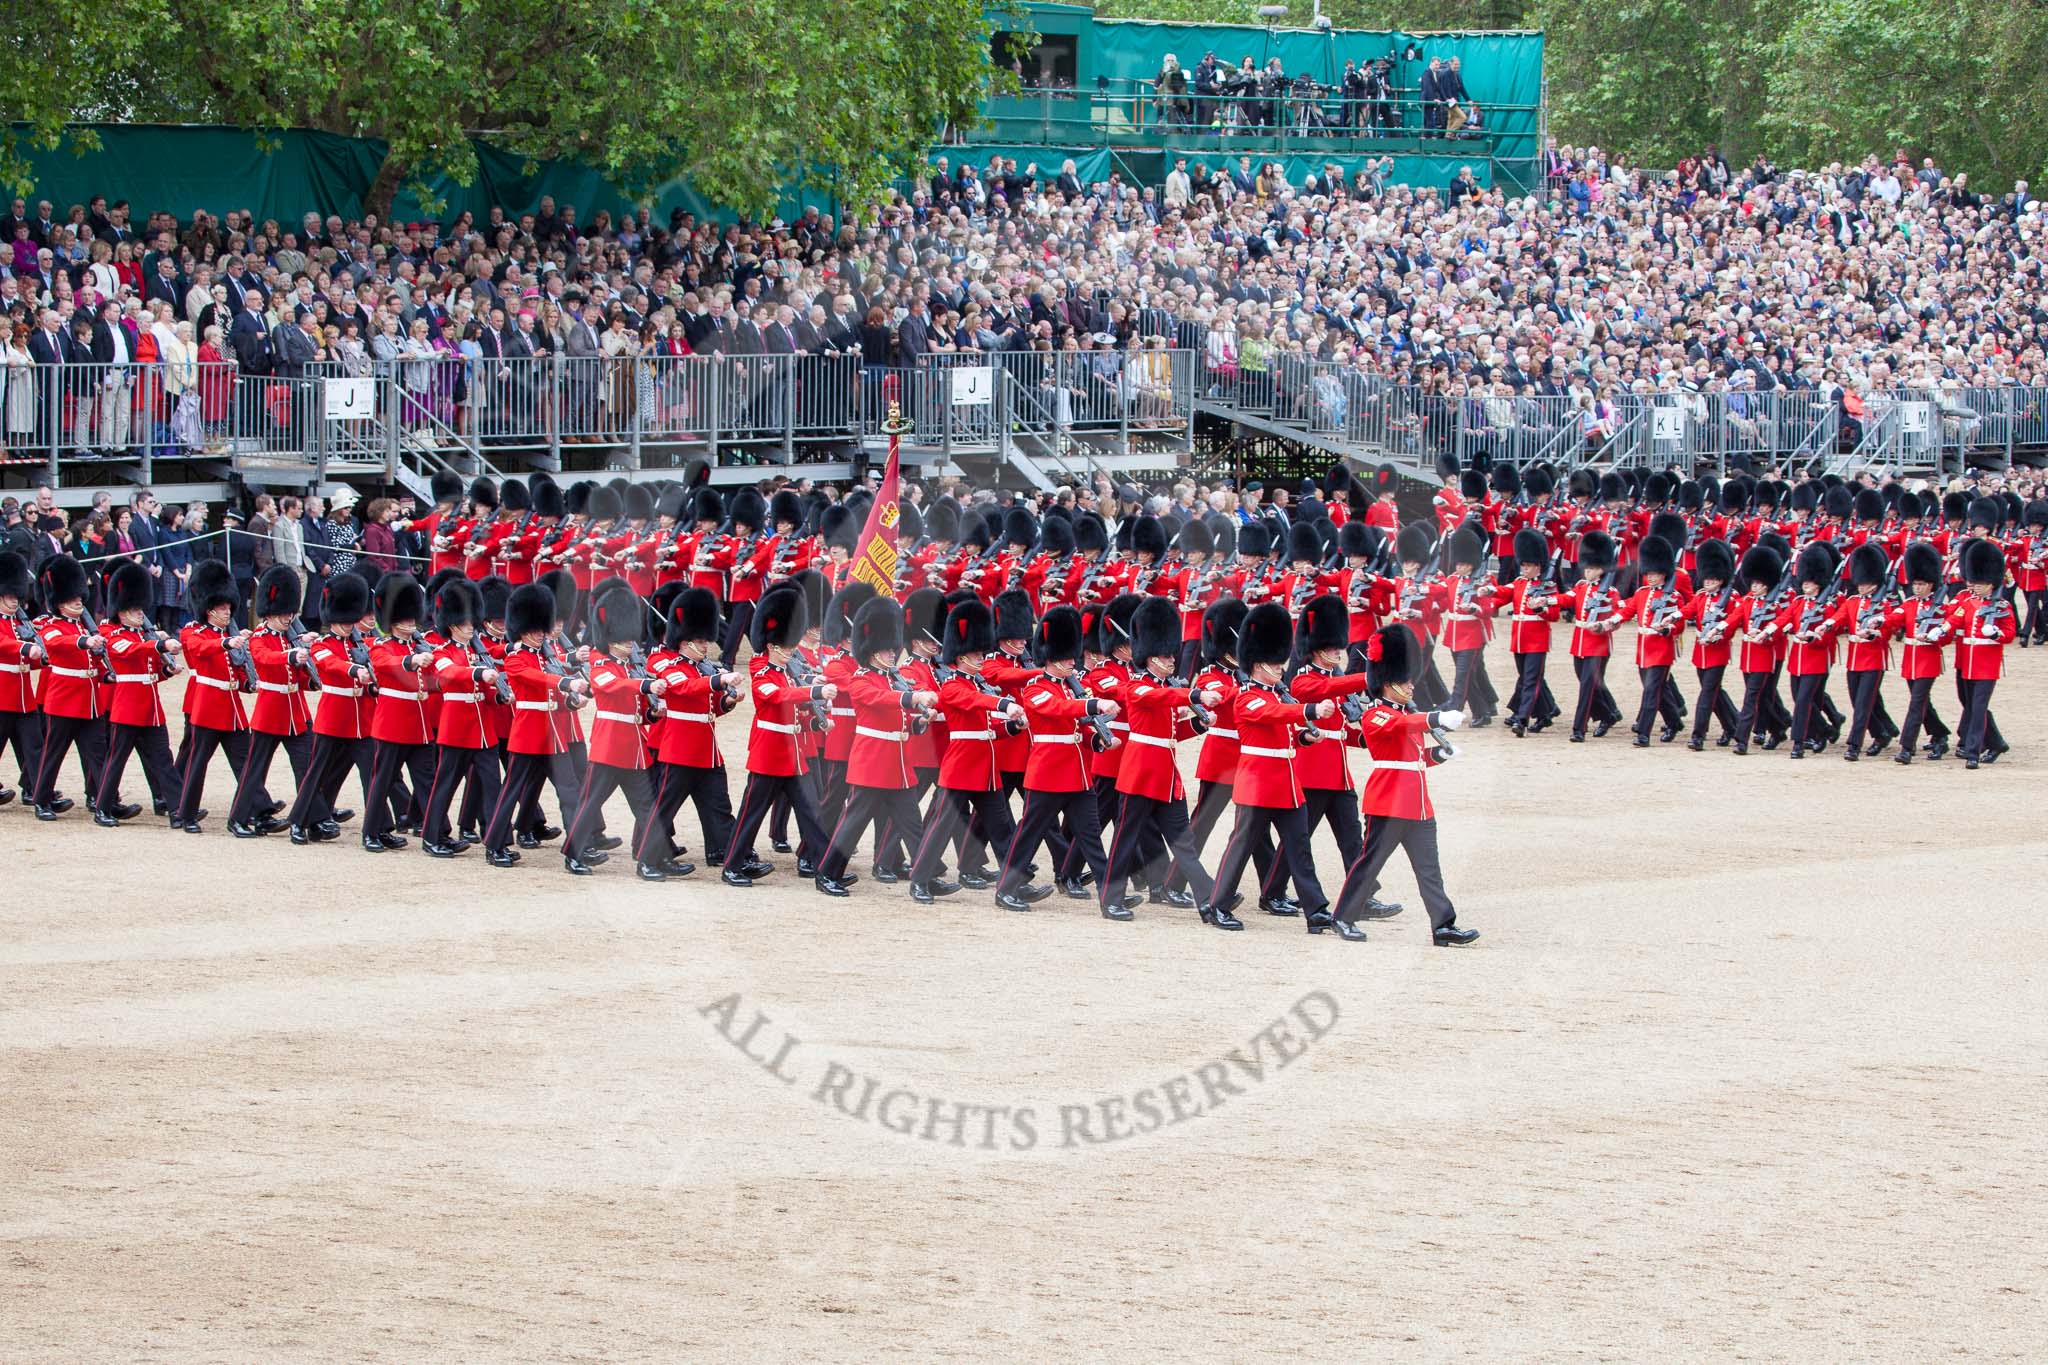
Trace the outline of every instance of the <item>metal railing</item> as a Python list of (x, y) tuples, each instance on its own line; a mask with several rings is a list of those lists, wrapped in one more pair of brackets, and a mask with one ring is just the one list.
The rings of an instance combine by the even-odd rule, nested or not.
[[(1080, 90), (1068, 87), (1025, 87), (1013, 95), (985, 101), (979, 125), (961, 130), (965, 142), (1115, 145), (1163, 140), (1208, 140), (1230, 148), (1258, 138), (1275, 147), (1328, 145), (1331, 140), (1369, 142), (1375, 139), (1442, 138), (1484, 145), (1482, 140), (1500, 136), (1504, 119), (1527, 135), (1539, 112), (1537, 105), (1478, 104), (1485, 127), (1446, 129), (1443, 104), (1424, 106), (1414, 86), (1395, 87), (1371, 97), (1348, 97), (1341, 87), (1317, 82), (1311, 89), (1290, 80), (1278, 89), (1261, 92), (1196, 95), (1191, 87), (1177, 94), (1161, 93), (1151, 81), (1120, 78), (1102, 89)], [(1469, 98), (1461, 102), (1461, 113), (1468, 117), (1475, 103)], [(1051, 178), (1058, 168), (1040, 165), (1040, 175)]]

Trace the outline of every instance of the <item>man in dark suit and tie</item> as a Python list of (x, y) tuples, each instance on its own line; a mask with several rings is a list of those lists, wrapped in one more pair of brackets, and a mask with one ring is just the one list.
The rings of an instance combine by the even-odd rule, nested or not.
[(596, 311), (588, 305), (581, 290), (573, 289), (564, 293), (565, 322), (566, 403), (570, 427), (576, 434), (564, 438), (578, 444), (595, 440), (596, 403), (599, 385), (600, 347), (593, 319)]
[[(242, 381), (236, 387), (244, 431), (260, 431), (264, 385), (259, 380), (273, 373), (275, 360), (271, 335), (265, 325), (262, 309), (265, 301), (261, 289), (243, 291), (243, 307), (234, 314), (228, 340), (236, 358)], [(227, 287), (232, 300), (237, 286), (231, 273)]]

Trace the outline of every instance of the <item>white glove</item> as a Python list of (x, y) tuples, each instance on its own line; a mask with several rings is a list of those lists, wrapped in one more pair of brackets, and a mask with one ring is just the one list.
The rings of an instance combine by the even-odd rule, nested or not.
[(1433, 712), (1431, 718), (1434, 725), (1447, 731), (1454, 731), (1461, 727), (1465, 719), (1465, 713), (1458, 709), (1446, 709)]

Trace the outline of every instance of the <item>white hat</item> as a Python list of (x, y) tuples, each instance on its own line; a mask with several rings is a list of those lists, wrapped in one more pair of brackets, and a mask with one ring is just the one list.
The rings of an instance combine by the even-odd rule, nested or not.
[(359, 501), (359, 495), (351, 485), (339, 485), (330, 496), (328, 500), (330, 507), (339, 508), (351, 508)]

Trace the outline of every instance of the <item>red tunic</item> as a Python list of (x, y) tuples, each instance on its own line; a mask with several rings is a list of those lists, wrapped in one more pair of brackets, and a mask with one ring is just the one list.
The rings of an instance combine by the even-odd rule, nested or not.
[(1560, 618), (1561, 600), (1546, 581), (1536, 579), (1518, 578), (1509, 585), (1506, 592), (1495, 597), (1495, 610), (1505, 609), (1509, 613), (1510, 625), (1509, 647), (1512, 653), (1547, 653), (1551, 646), (1551, 625)]
[(197, 622), (185, 626), (179, 634), (184, 659), (190, 671), (182, 708), (188, 724), (221, 731), (247, 730), (249, 725), (243, 702), (240, 674), (229, 662), (226, 645), (228, 634)]
[(1070, 792), (1086, 790), (1091, 783), (1090, 762), (1103, 756), (1088, 752), (1089, 738), (1081, 722), (1096, 711), (1097, 703), (1082, 690), (1077, 679), (1043, 675), (1024, 688), (1020, 699), (1028, 717), (1031, 750), (1023, 781), (1027, 791)]
[(1643, 584), (1625, 605), (1623, 614), (1636, 625), (1636, 664), (1638, 668), (1671, 667), (1675, 664), (1684, 626), (1684, 612), (1689, 596), (1674, 585), (1669, 591)]
[(1366, 746), (1373, 760), (1362, 798), (1363, 815), (1428, 820), (1435, 818), (1426, 783), (1425, 771), (1437, 762), (1428, 746), (1428, 715), (1386, 702), (1368, 708), (1362, 723)]
[(41, 677), (39, 708), (46, 717), (89, 719), (105, 713), (95, 681), (100, 674), (102, 653), (84, 649), (77, 643), (86, 633), (82, 622), (58, 615), (39, 618), (37, 626), (47, 658)]
[(495, 744), (495, 729), (489, 708), (494, 707), (495, 686), (477, 679), (484, 668), (467, 647), (449, 641), (436, 649), (430, 666), (437, 700), (434, 737), (438, 744), (465, 749), (483, 749)]
[(651, 680), (634, 677), (626, 663), (608, 655), (594, 658), (589, 669), (595, 704), (589, 742), (590, 762), (623, 769), (642, 769), (649, 765), (649, 753), (643, 729), (645, 706)]
[(308, 646), (311, 667), (322, 685), (313, 731), (319, 735), (353, 739), (369, 737), (373, 722), (374, 704), (368, 693), (368, 688), (355, 677), (350, 657), (350, 641), (327, 633)]
[[(1021, 701), (1023, 689), (1042, 674), (1042, 669), (1030, 665), (1022, 658), (998, 652), (986, 657), (981, 676), (1009, 698)], [(998, 769), (1005, 773), (1021, 773), (1025, 771), (1032, 752), (1031, 734), (1028, 730), (1015, 736), (999, 736), (996, 741)]]
[(567, 751), (559, 714), (572, 706), (571, 694), (566, 690), (569, 680), (548, 670), (542, 652), (522, 643), (508, 648), (503, 671), (514, 696), (513, 711), (507, 742), (508, 751), (515, 754), (550, 755)]
[(160, 726), (168, 723), (158, 690), (160, 683), (171, 675), (172, 667), (157, 644), (153, 643), (138, 630), (118, 625), (105, 627), (108, 657), (114, 672), (114, 694), (107, 716), (112, 723), (133, 726)]
[(1193, 730), (1179, 715), (1191, 703), (1189, 688), (1167, 686), (1150, 672), (1134, 674), (1123, 690), (1124, 718), (1130, 727), (1126, 735), (1125, 754), (1117, 775), (1117, 791), (1163, 801), (1182, 799), (1186, 794), (1178, 769), (1177, 738)]
[(287, 736), (305, 733), (312, 728), (313, 716), (304, 688), (311, 675), (306, 667), (290, 662), (291, 637), (263, 626), (251, 633), (249, 650), (256, 672), (256, 697), (249, 728), (265, 734)]
[(415, 643), (392, 638), (379, 641), (370, 647), (370, 660), (378, 691), (370, 725), (370, 737), (382, 742), (410, 745), (430, 744), (435, 734), (435, 719), (429, 701), (434, 674), (420, 672), (415, 655)]
[[(1963, 596), (1949, 606), (1949, 622), (1956, 641), (1956, 668), (1959, 677), (1969, 680), (1995, 680), (2001, 677), (2004, 650), (2016, 637), (2015, 616), (2009, 604), (1998, 598), (1980, 599), (1972, 593)], [(1993, 613), (1996, 619), (1990, 622), (1985, 619), (1987, 612)]]
[[(799, 744), (798, 709), (812, 698), (813, 689), (797, 686), (783, 669), (766, 664), (755, 671), (750, 679), (754, 710), (746, 767), (750, 773), (765, 776), (797, 776), (808, 769)], [(843, 722), (849, 733), (853, 727), (850, 720)]]
[[(1298, 750), (1294, 769), (1301, 786), (1308, 790), (1355, 790), (1344, 743), (1337, 738), (1337, 724), (1333, 721), (1324, 727), (1331, 738)], [(1294, 676), (1290, 689), (1294, 697), (1306, 705), (1328, 700), (1338, 702), (1365, 689), (1367, 680), (1364, 674), (1332, 674), (1312, 665), (1301, 668)]]
[(36, 711), (36, 692), (33, 676), (41, 666), (39, 657), (32, 654), (19, 638), (12, 622), (0, 620), (0, 713), (24, 714)]
[(1239, 753), (1239, 733), (1237, 729), (1237, 709), (1241, 686), (1236, 673), (1221, 667), (1213, 666), (1199, 671), (1190, 684), (1195, 691), (1214, 691), (1221, 695), (1211, 711), (1213, 723), (1204, 736), (1197, 760), (1196, 777), (1199, 782), (1234, 783)]
[(896, 671), (859, 667), (848, 684), (854, 711), (854, 735), (847, 762), (848, 785), (887, 789), (909, 789), (918, 782), (911, 763), (908, 736), (909, 699), (907, 692), (899, 692), (894, 684)]
[[(1296, 733), (1306, 717), (1306, 709), (1261, 683), (1250, 683), (1238, 694), (1235, 718), (1239, 742), (1239, 761), (1233, 784), (1233, 800), (1237, 805), (1285, 808), (1302, 806), (1305, 797), (1296, 770)], [(1309, 747), (1333, 744), (1333, 739), (1326, 738)]]
[[(993, 791), (1001, 789), (999, 751), (1008, 729), (997, 717), (995, 711), (1008, 705), (1010, 699), (998, 688), (963, 672), (956, 672), (937, 688), (949, 738), (938, 772), (937, 785), (950, 790)], [(1028, 746), (1028, 730), (1022, 736)]]
[[(1095, 698), (1119, 703), (1120, 709), (1124, 699), (1124, 689), (1132, 677), (1129, 666), (1111, 659), (1081, 678), (1082, 686)], [(1118, 775), (1127, 745), (1121, 745), (1093, 756), (1092, 771), (1094, 776), (1114, 778)], [(1128, 737), (1129, 719), (1121, 714), (1109, 722), (1110, 729), (1121, 739)]]

